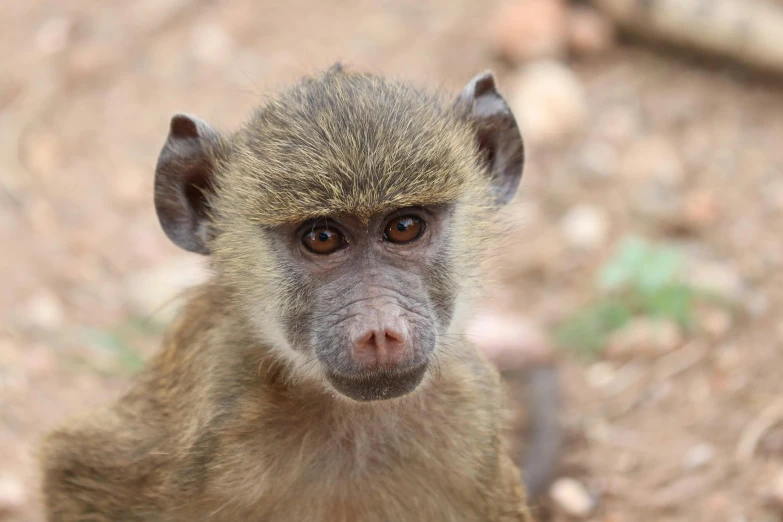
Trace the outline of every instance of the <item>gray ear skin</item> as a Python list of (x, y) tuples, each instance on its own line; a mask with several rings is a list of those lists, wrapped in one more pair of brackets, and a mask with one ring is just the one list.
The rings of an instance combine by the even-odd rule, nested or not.
[(498, 93), (494, 76), (488, 71), (474, 77), (459, 95), (458, 102), (467, 108), (468, 118), (473, 121), (478, 146), (486, 161), (492, 180), (492, 193), (498, 205), (505, 205), (514, 197), (521, 178), (524, 160), (524, 151), (522, 138), (515, 119), (505, 99)]
[(214, 189), (215, 172), (221, 141), (217, 132), (205, 122), (197, 118), (183, 114), (177, 114), (171, 119), (169, 135), (158, 158), (155, 175), (154, 192), (154, 203), (159, 220), (166, 235), (177, 245), (185, 250), (206, 255), (209, 254), (208, 242), (209, 234), (209, 207), (208, 196)]

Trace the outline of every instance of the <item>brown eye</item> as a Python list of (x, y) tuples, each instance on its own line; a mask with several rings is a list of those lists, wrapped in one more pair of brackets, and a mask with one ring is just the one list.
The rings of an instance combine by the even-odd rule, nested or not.
[(411, 242), (417, 240), (421, 235), (424, 230), (424, 222), (416, 216), (406, 216), (396, 217), (390, 220), (387, 224), (384, 231), (384, 239), (393, 243), (401, 244)]
[(345, 238), (340, 232), (322, 226), (312, 229), (303, 235), (302, 242), (308, 250), (314, 253), (322, 255), (328, 255), (344, 247), (347, 243)]

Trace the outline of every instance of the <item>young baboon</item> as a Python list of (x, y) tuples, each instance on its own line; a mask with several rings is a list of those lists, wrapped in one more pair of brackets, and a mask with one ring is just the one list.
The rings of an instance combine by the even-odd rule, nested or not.
[(181, 248), (211, 256), (212, 280), (196, 290), (166, 336), (162, 350), (137, 377), (130, 391), (111, 407), (72, 423), (48, 436), (43, 455), (45, 504), (50, 522), (303, 521), (367, 522), (430, 521), (530, 521), (520, 474), (501, 442), (502, 402), (498, 374), (460, 334), (474, 291), (481, 279), (479, 262), (492, 233), (493, 212), (513, 197), (522, 173), (523, 147), (518, 127), (490, 72), (475, 77), (455, 100), (371, 75), (347, 72), (337, 65), (323, 74), (303, 80), (262, 106), (239, 131), (227, 136), (192, 116), (175, 115), (156, 168), (155, 205), (164, 233)]

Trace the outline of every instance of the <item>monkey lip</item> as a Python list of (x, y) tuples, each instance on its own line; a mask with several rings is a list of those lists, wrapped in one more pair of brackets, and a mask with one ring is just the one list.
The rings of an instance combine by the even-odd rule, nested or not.
[(330, 384), (340, 393), (356, 401), (364, 402), (393, 399), (410, 393), (416, 389), (421, 382), (427, 370), (427, 363), (402, 370), (377, 370), (357, 375), (345, 375), (327, 371), (325, 375)]

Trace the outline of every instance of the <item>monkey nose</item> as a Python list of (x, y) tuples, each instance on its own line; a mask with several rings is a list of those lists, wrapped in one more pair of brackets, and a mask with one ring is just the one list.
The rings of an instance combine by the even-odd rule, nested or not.
[(406, 324), (399, 323), (382, 327), (366, 329), (356, 337), (353, 343), (354, 356), (366, 369), (385, 368), (393, 368), (401, 363), (407, 354), (408, 349), (407, 345), (408, 335)]

